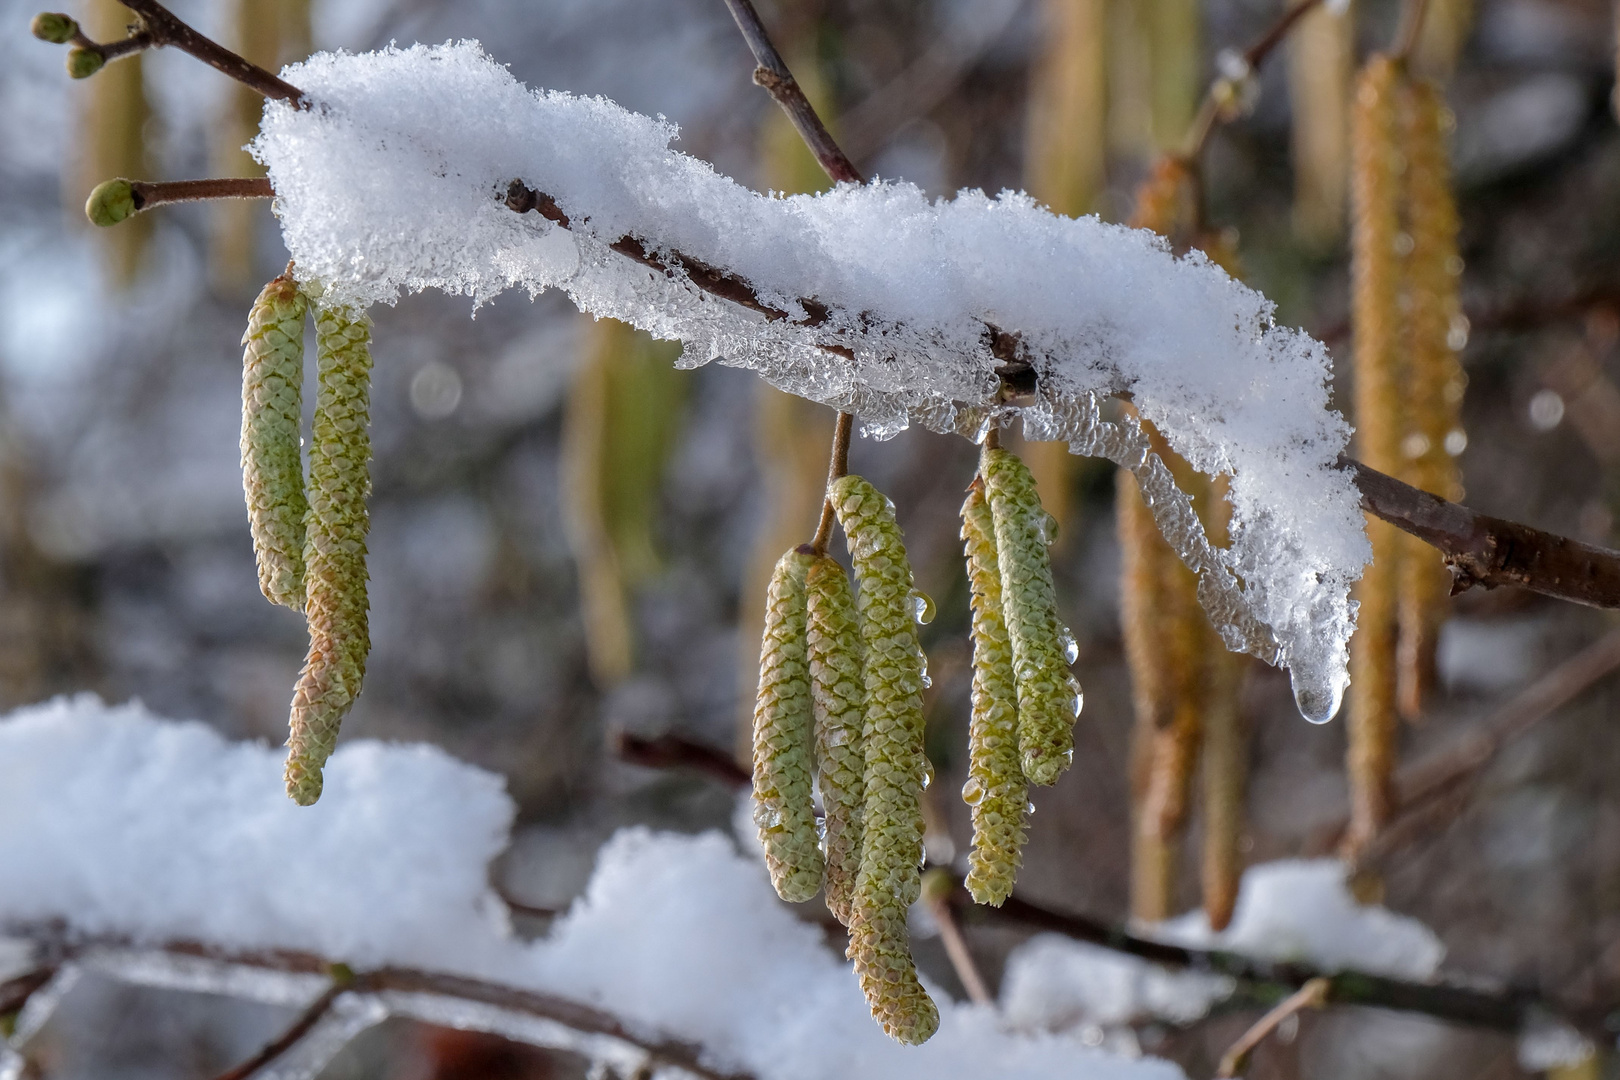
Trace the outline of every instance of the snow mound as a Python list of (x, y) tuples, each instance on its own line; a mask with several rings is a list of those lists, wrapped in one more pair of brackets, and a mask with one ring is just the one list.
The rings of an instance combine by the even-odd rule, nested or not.
[[(1112, 458), (1138, 472), (1162, 530), (1205, 581), (1204, 599), (1229, 645), (1291, 667), (1302, 712), (1320, 721), (1337, 711), (1353, 617), (1347, 591), (1369, 555), (1354, 487), (1336, 464), (1350, 429), (1328, 406), (1329, 357), (1320, 342), (1273, 322), (1273, 304), (1195, 253), (1179, 259), (1152, 233), (1054, 215), (1021, 193), (967, 191), (937, 202), (909, 183), (882, 182), (787, 198), (753, 193), (671, 146), (677, 128), (600, 99), (525, 88), (474, 41), (354, 55), (320, 54), (283, 72), (314, 101), (308, 110), (269, 102), (254, 153), (270, 170), (285, 241), (303, 277), (350, 303), (392, 303), (402, 292), (433, 288), (485, 300), (508, 288), (564, 289), (578, 307), (685, 343), (685, 365), (717, 361), (752, 369), (783, 390), (858, 413), (868, 433), (887, 437), (911, 423), (973, 435), (1001, 416), (992, 329), (1017, 336), (1017, 351), (1038, 373), (1037, 400), (1021, 410), (1027, 434)], [(1102, 421), (1098, 400), (1123, 393), (1198, 470), (1233, 475), (1234, 543), (1229, 551), (1211, 550), (1180, 494), (1144, 459), (1146, 444), (1132, 424)], [(677, 253), (746, 282), (767, 313), (715, 298), (679, 267), (658, 271), (612, 248), (626, 237), (667, 266)], [(502, 198), (514, 179), (553, 198), (570, 227), (507, 209)]]

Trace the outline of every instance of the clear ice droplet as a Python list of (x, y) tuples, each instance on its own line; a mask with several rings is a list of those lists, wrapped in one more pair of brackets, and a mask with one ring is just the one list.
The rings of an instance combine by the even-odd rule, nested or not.
[(923, 760), (923, 766), (920, 777), (920, 785), (923, 790), (928, 790), (935, 777), (935, 771), (931, 762), (925, 757)]
[(1055, 516), (1046, 511), (1039, 522), (1039, 532), (1041, 541), (1049, 547), (1057, 543), (1059, 536), (1059, 523)]
[(1073, 665), (1077, 660), (1079, 653), (1078, 644), (1074, 635), (1069, 628), (1064, 627), (1060, 634), (1059, 640), (1066, 663)]
[(963, 802), (970, 806), (975, 806), (983, 800), (985, 793), (984, 788), (977, 778), (970, 777), (964, 784), (962, 791)]
[(1314, 724), (1324, 724), (1333, 719), (1340, 709), (1344, 690), (1348, 680), (1316, 677), (1303, 674), (1295, 667), (1290, 674), (1296, 705), (1304, 718)]
[(926, 625), (932, 622), (935, 617), (936, 609), (934, 602), (928, 594), (919, 590), (913, 592), (911, 599), (913, 608), (913, 615), (916, 622), (921, 625)]

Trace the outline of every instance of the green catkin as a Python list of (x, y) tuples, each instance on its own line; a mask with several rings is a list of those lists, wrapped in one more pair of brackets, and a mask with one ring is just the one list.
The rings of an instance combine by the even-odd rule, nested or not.
[(317, 311), (318, 393), (312, 429), (304, 558), (309, 650), (292, 704), (286, 782), (289, 795), (302, 806), (314, 803), (321, 795), (322, 767), (335, 746), (339, 725), (359, 694), (369, 650), (366, 558), (370, 448), (368, 432), (370, 357), (370, 321), (363, 313), (347, 308), (324, 308)]
[(980, 481), (974, 484), (963, 507), (961, 537), (964, 542), (972, 608), (973, 673), (969, 741), (969, 775), (961, 795), (970, 808), (974, 835), (965, 883), (975, 902), (999, 907), (1012, 891), (1025, 838), (1027, 785), (1019, 760), (1017, 697), (1011, 647), (1002, 610), (1001, 581), (992, 514)]
[(768, 590), (766, 618), (760, 657), (760, 678), (753, 726), (753, 757), (754, 815), (773, 885), (784, 901), (801, 902), (811, 899), (821, 886), (823, 858), (819, 847), (813, 801), (813, 778), (811, 685), (808, 658), (806, 576), (815, 559), (806, 547), (787, 551), (776, 564)]
[(918, 1044), (928, 1039), (938, 1027), (938, 1010), (920, 984), (910, 952), (906, 919), (909, 907), (919, 896), (924, 824), (920, 802), (928, 765), (924, 752), (923, 661), (915, 624), (912, 574), (891, 503), (866, 480), (850, 474), (831, 482), (829, 496), (845, 533), (859, 581), (859, 624), (865, 652), (866, 711), (863, 729), (864, 755), (865, 817), (848, 952), (874, 1016), (890, 1036), (903, 1043)]
[(806, 576), (809, 662), (816, 752), (817, 782), (824, 813), (823, 847), (825, 866), (823, 889), (828, 909), (847, 927), (851, 922), (856, 881), (859, 871), (864, 813), (864, 743), (862, 737), (866, 698), (861, 643), (853, 593), (843, 567), (826, 555), (816, 557)]
[(1002, 584), (1003, 612), (1011, 645), (1018, 700), (1018, 734), (1023, 774), (1031, 784), (1050, 785), (1073, 761), (1073, 725), (1079, 710), (1080, 692), (1069, 671), (1058, 617), (1047, 542), (1048, 515), (1042, 507), (1032, 475), (1016, 455), (1002, 448), (985, 448), (981, 460), (981, 472), (993, 517)]
[(302, 611), (305, 605), (304, 558), (306, 500), (300, 446), (305, 315), (308, 301), (288, 273), (266, 284), (252, 307), (243, 340), (242, 428), (240, 442), (244, 492), (262, 592), (270, 601)]

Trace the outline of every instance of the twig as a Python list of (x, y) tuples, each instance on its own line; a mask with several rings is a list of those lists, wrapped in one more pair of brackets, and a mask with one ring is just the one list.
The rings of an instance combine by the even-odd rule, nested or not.
[(1392, 52), (1395, 58), (1403, 63), (1409, 59), (1418, 42), (1427, 6), (1426, 0), (1406, 0), (1403, 11), (1403, 16)]
[(836, 182), (865, 183), (863, 177), (833, 139), (772, 42), (750, 0), (725, 0), (758, 65), (753, 80), (768, 91), (787, 115), (795, 129), (826, 172)]
[(21, 1010), (33, 993), (49, 982), (56, 973), (58, 965), (50, 964), (14, 977), (0, 984), (0, 1017), (13, 1014)]
[(1418, 489), (1343, 456), (1339, 464), (1351, 470), (1364, 509), (1440, 550), (1453, 574), (1453, 596), (1473, 587), (1515, 586), (1553, 597), (1600, 608), (1620, 608), (1620, 552), (1590, 545), (1515, 522), (1487, 516)]
[(268, 177), (253, 178), (216, 178), (180, 181), (156, 182), (131, 181), (136, 211), (171, 203), (232, 198), (273, 198), (274, 192)]
[[(1246, 71), (1252, 72), (1282, 43), (1303, 17), (1320, 4), (1322, 0), (1304, 0), (1291, 6), (1252, 44), (1240, 55)], [(1221, 95), (1223, 86), (1230, 82), (1224, 74), (1208, 89), (1183, 144), (1183, 155), (1190, 163), (1200, 159), (1212, 131), (1225, 116)]]
[(934, 870), (929, 873), (943, 875), (944, 889), (930, 888), (930, 883), (926, 878), (923, 886), (925, 899), (937, 925), (948, 959), (972, 1002), (979, 1005), (994, 1006), (994, 1001), (972, 956), (959, 926), (952, 904), (953, 893), (957, 892), (955, 879), (945, 870)]
[(704, 745), (668, 733), (650, 739), (618, 729), (609, 731), (609, 745), (615, 756), (628, 763), (651, 768), (690, 768), (725, 783), (740, 786), (751, 782), (751, 774), (736, 763), (730, 756)]
[(284, 1032), (243, 1063), (218, 1075), (214, 1080), (245, 1080), (287, 1052), (312, 1029), (331, 1008), (337, 997), (347, 989), (347, 980), (336, 980), (325, 991), (316, 998)]
[(1310, 980), (1299, 990), (1272, 1009), (1240, 1036), (1222, 1057), (1215, 1077), (1220, 1078), (1232, 1078), (1238, 1076), (1255, 1048), (1287, 1019), (1307, 1008), (1320, 1008), (1326, 1003), (1331, 985), (1328, 979), (1319, 977)]
[(155, 0), (120, 0), (140, 17), (143, 31), (148, 35), (152, 46), (172, 46), (189, 54), (271, 99), (286, 100), (299, 105), (305, 104), (302, 91), (196, 31)]
[[(854, 414), (840, 411), (836, 420), (829, 469), (829, 484), (848, 473), (848, 457), (853, 428)], [(824, 499), (819, 524), (811, 545), (813, 552), (817, 554), (825, 554), (832, 535), (835, 520), (835, 511), (830, 497)]]

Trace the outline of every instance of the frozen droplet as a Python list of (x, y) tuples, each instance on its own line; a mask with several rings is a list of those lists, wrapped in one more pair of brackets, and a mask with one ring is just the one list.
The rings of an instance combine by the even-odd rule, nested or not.
[(1026, 814), (1033, 815), (1036, 809), (1035, 805), (1032, 801), (1026, 802)]
[(1068, 688), (1072, 694), (1071, 707), (1074, 716), (1078, 719), (1083, 709), (1084, 699), (1083, 690), (1078, 680), (1071, 674), (1068, 678)]
[(970, 806), (976, 806), (981, 802), (985, 794), (983, 786), (977, 778), (971, 777), (964, 784), (961, 792), (964, 803)]
[(1291, 679), (1296, 704), (1304, 719), (1315, 724), (1322, 724), (1332, 720), (1339, 710), (1347, 679), (1321, 678), (1303, 674), (1297, 669), (1291, 670)]
[(1070, 628), (1063, 627), (1059, 636), (1059, 640), (1066, 663), (1071, 664), (1076, 663), (1079, 653), (1078, 644)]
[(919, 671), (921, 684), (924, 689), (931, 688), (933, 684), (929, 671), (928, 659), (926, 655), (919, 647), (917, 654), (919, 662)]
[(1066, 765), (1072, 765), (1074, 756), (1074, 751), (1072, 747), (1064, 752), (1064, 758)]
[(827, 822), (825, 816), (818, 816), (816, 819), (816, 831), (818, 840), (824, 843), (827, 835)]
[(1038, 527), (1041, 541), (1049, 547), (1055, 544), (1059, 537), (1059, 523), (1055, 516), (1047, 512), (1043, 512)]
[(895, 513), (896, 509), (896, 505), (891, 498), (884, 494), (883, 499), (885, 507), (891, 515)]
[(919, 590), (913, 592), (911, 599), (913, 607), (914, 620), (921, 625), (926, 625), (932, 622), (936, 613), (935, 604), (929, 595)]
[(921, 788), (926, 791), (929, 788), (935, 777), (935, 771), (931, 762), (925, 756), (923, 759), (923, 766), (919, 780)]

